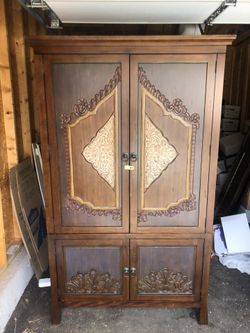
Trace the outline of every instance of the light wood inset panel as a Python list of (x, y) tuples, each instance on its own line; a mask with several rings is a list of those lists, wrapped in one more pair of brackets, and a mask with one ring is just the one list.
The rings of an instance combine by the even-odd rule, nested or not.
[[(116, 89), (97, 105), (95, 110), (86, 114), (78, 119), (73, 123), (68, 125), (68, 136), (70, 167), (70, 197), (83, 204), (86, 204), (94, 209), (110, 209), (119, 208), (119, 195), (118, 162), (118, 130), (117, 89)], [(109, 144), (110, 153), (114, 156), (105, 156), (106, 151), (103, 149), (105, 144)], [(92, 143), (101, 135), (104, 135), (98, 140), (100, 147), (96, 146), (89, 148)], [(105, 127), (108, 123), (114, 130), (106, 133)], [(113, 162), (108, 160), (113, 158)], [(96, 188), (96, 193), (92, 190)], [(106, 174), (107, 180), (105, 179)]]
[[(147, 210), (166, 210), (179, 204), (183, 201), (190, 199), (192, 192), (191, 166), (192, 140), (192, 125), (181, 118), (174, 115), (166, 111), (159, 101), (153, 96), (148, 93), (142, 87), (142, 133), (141, 172), (141, 208)], [(159, 161), (163, 158), (162, 154), (165, 154), (166, 163), (164, 164), (161, 172), (150, 186), (146, 189), (145, 182), (145, 177), (147, 172), (145, 162), (145, 157), (150, 154), (154, 154), (155, 165), (159, 168)], [(147, 117), (151, 120), (154, 125), (165, 140), (160, 140), (155, 133), (146, 133), (144, 128)], [(167, 141), (171, 149), (169, 163), (168, 160), (167, 152), (160, 148), (160, 144), (166, 144)], [(149, 144), (149, 148), (147, 152), (144, 142), (148, 140), (152, 142), (152, 148)], [(150, 174), (154, 174), (154, 165), (148, 166)], [(181, 187), (176, 187), (177, 181), (184, 185)]]

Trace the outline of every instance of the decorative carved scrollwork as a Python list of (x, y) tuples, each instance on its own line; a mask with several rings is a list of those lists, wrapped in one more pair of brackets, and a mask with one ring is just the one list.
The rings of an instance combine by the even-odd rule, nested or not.
[(181, 272), (174, 272), (167, 268), (164, 268), (157, 272), (152, 271), (142, 278), (144, 279), (138, 281), (138, 289), (139, 293), (147, 293), (176, 294), (192, 294), (192, 281), (186, 275)]
[(138, 222), (140, 223), (147, 222), (149, 216), (157, 217), (158, 216), (172, 217), (178, 214), (183, 211), (192, 211), (196, 209), (196, 198), (194, 194), (192, 194), (188, 200), (183, 201), (179, 204), (175, 206), (171, 207), (167, 210), (162, 210), (142, 211), (138, 213)]
[(75, 104), (72, 112), (68, 114), (64, 113), (61, 114), (61, 128), (63, 128), (68, 124), (69, 124), (78, 118), (89, 112), (93, 111), (99, 102), (112, 92), (112, 91), (117, 85), (121, 80), (121, 68), (122, 67), (118, 66), (112, 79), (110, 79), (109, 83), (105, 85), (104, 89), (102, 89), (88, 102), (85, 98), (79, 99), (79, 101)]
[(70, 279), (70, 281), (67, 281), (65, 286), (67, 293), (76, 294), (100, 294), (104, 293), (121, 294), (121, 285), (119, 280), (112, 277), (109, 272), (102, 273), (104, 272), (99, 272), (93, 268), (89, 272), (85, 273), (81, 273), (79, 272)]
[(111, 216), (113, 220), (119, 222), (121, 219), (121, 214), (120, 210), (107, 210), (97, 209), (93, 209), (88, 206), (84, 204), (82, 204), (75, 200), (69, 197), (68, 196), (65, 200), (65, 208), (68, 210), (86, 213), (87, 215), (98, 216)]
[(183, 118), (186, 121), (191, 123), (194, 127), (198, 129), (199, 127), (199, 123), (200, 117), (198, 113), (195, 113), (191, 114), (187, 111), (187, 107), (184, 105), (182, 100), (178, 98), (174, 99), (172, 103), (157, 89), (155, 87), (149, 80), (147, 77), (146, 73), (141, 66), (140, 68), (139, 66), (139, 81), (145, 89), (149, 92), (162, 103), (165, 108), (168, 112), (173, 113), (178, 116)]

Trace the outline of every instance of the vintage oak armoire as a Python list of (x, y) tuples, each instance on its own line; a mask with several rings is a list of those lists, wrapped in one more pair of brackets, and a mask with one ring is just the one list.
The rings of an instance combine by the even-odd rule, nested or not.
[(129, 37), (107, 36), (67, 37), (47, 36), (30, 39), (30, 44), (35, 51), (37, 95), (40, 111), (41, 139), (46, 189), (46, 211), (49, 240), (49, 252), (52, 304), (52, 322), (59, 323), (61, 306), (148, 306), (191, 307), (200, 309), (200, 323), (207, 324), (207, 298), (215, 190), (217, 157), (226, 45), (231, 44), (233, 36), (157, 36)]

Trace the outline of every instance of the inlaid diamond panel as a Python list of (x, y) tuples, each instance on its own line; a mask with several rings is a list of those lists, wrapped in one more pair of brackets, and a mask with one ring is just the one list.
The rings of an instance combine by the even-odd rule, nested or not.
[(83, 149), (82, 154), (84, 157), (93, 167), (104, 180), (113, 188), (115, 187), (115, 140), (114, 115), (112, 115), (105, 125), (97, 132), (97, 134), (85, 148)]
[(174, 161), (178, 154), (174, 146), (169, 143), (167, 138), (163, 136), (161, 132), (153, 123), (146, 114), (145, 121), (145, 181), (145, 190), (157, 179), (168, 166), (168, 165)]

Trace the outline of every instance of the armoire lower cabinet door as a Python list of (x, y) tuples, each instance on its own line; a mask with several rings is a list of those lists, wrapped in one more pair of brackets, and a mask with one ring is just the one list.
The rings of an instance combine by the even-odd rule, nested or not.
[(130, 296), (132, 300), (158, 300), (182, 302), (194, 301), (198, 301), (200, 296), (200, 291), (202, 263), (203, 240), (194, 239), (190, 240), (173, 240), (160, 239), (156, 240), (131, 240), (131, 265), (130, 272), (131, 294)]
[(58, 280), (60, 292), (60, 298), (62, 302), (68, 303), (77, 301), (81, 302), (88, 301), (92, 299), (103, 301), (104, 300), (111, 300), (122, 301), (128, 299), (129, 291), (129, 267), (128, 269), (129, 251), (128, 240), (115, 239), (109, 240), (92, 239), (82, 240), (71, 240), (60, 240), (56, 241), (57, 260), (58, 270)]

